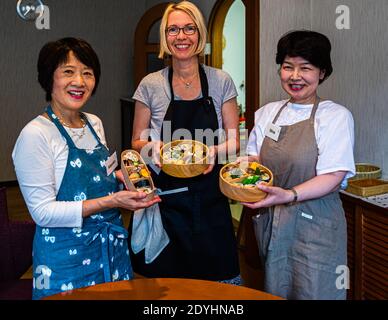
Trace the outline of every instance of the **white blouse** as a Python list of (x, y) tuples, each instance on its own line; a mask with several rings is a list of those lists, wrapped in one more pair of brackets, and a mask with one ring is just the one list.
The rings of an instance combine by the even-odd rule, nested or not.
[[(52, 121), (40, 115), (28, 123), (21, 132), (16, 142), (12, 155), (16, 173), (20, 188), (30, 213), (36, 224), (42, 227), (82, 227), (82, 201), (56, 201), (56, 196), (59, 190), (64, 174), (66, 168), (69, 150), (65, 139)], [(89, 128), (86, 126), (85, 134), (81, 139), (74, 135), (73, 140), (76, 146), (81, 149), (94, 149), (98, 143)], [(104, 145), (106, 145), (104, 130), (101, 120), (97, 116), (87, 113), (85, 113), (89, 121)], [(80, 128), (71, 130), (79, 133), (84, 129)], [(71, 137), (73, 133), (65, 127)]]

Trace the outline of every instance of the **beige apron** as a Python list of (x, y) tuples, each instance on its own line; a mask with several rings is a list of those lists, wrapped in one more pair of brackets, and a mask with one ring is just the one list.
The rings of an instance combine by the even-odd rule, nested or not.
[[(346, 299), (346, 289), (337, 289), (336, 283), (340, 274), (336, 274), (337, 266), (346, 265), (347, 241), (346, 221), (338, 192), (337, 191), (317, 199), (304, 201), (291, 205), (280, 205), (269, 208), (260, 209), (259, 214), (253, 218), (254, 227), (260, 253), (265, 269), (265, 291), (289, 299)], [(265, 137), (260, 154), (262, 163), (271, 169), (274, 174), (274, 185), (287, 189), (300, 184), (316, 176), (316, 167), (318, 155), (318, 148), (314, 131), (314, 120), (319, 101), (319, 97), (314, 105), (309, 119), (297, 123), (289, 126), (282, 126), (278, 141)], [(273, 122), (275, 124), (286, 103), (278, 112)]]

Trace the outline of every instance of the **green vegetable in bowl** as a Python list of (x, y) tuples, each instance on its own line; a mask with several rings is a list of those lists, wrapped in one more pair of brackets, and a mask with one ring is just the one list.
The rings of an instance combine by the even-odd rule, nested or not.
[(260, 178), (258, 175), (253, 175), (255, 176), (250, 176), (244, 179), (242, 182), (243, 185), (247, 185), (254, 184), (261, 179)]

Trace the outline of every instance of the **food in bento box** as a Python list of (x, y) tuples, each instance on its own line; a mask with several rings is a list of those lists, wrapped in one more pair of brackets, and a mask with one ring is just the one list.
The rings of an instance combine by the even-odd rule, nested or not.
[(122, 153), (121, 157), (122, 163), (122, 169), (125, 180), (128, 188), (133, 191), (140, 191), (144, 192), (148, 194), (153, 194), (155, 188), (149, 172), (147, 167), (139, 153), (133, 150), (127, 150)]
[(162, 170), (167, 174), (179, 178), (188, 178), (200, 175), (205, 171), (208, 166), (209, 148), (204, 144), (195, 140), (174, 140), (162, 146), (160, 153), (160, 159), (162, 166)]
[(220, 171), (220, 189), (224, 195), (234, 200), (246, 202), (256, 202), (266, 197), (266, 193), (260, 190), (256, 186), (260, 183), (264, 183), (271, 186), (273, 182), (273, 176), (271, 171), (264, 166), (256, 162), (243, 162), (241, 163), (231, 163), (224, 166)]
[(269, 182), (271, 178), (268, 172), (260, 169), (260, 165), (255, 162), (250, 162), (246, 168), (241, 168), (240, 164), (232, 165), (226, 167), (223, 173), (223, 178), (227, 181), (238, 186), (241, 186), (249, 188), (253, 188), (257, 183), (262, 182)]
[(164, 163), (175, 164), (187, 164), (196, 163), (202, 161), (206, 155), (206, 151), (201, 145), (189, 142), (183, 142), (170, 147), (164, 151), (162, 156)]

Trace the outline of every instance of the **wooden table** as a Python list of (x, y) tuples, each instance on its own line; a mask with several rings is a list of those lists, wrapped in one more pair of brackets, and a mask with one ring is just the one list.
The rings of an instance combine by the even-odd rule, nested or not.
[(45, 298), (45, 300), (279, 300), (282, 298), (242, 286), (238, 286), (211, 281), (188, 279), (162, 278), (143, 279), (136, 279), (128, 281), (122, 281), (105, 283), (73, 290), (51, 296)]

